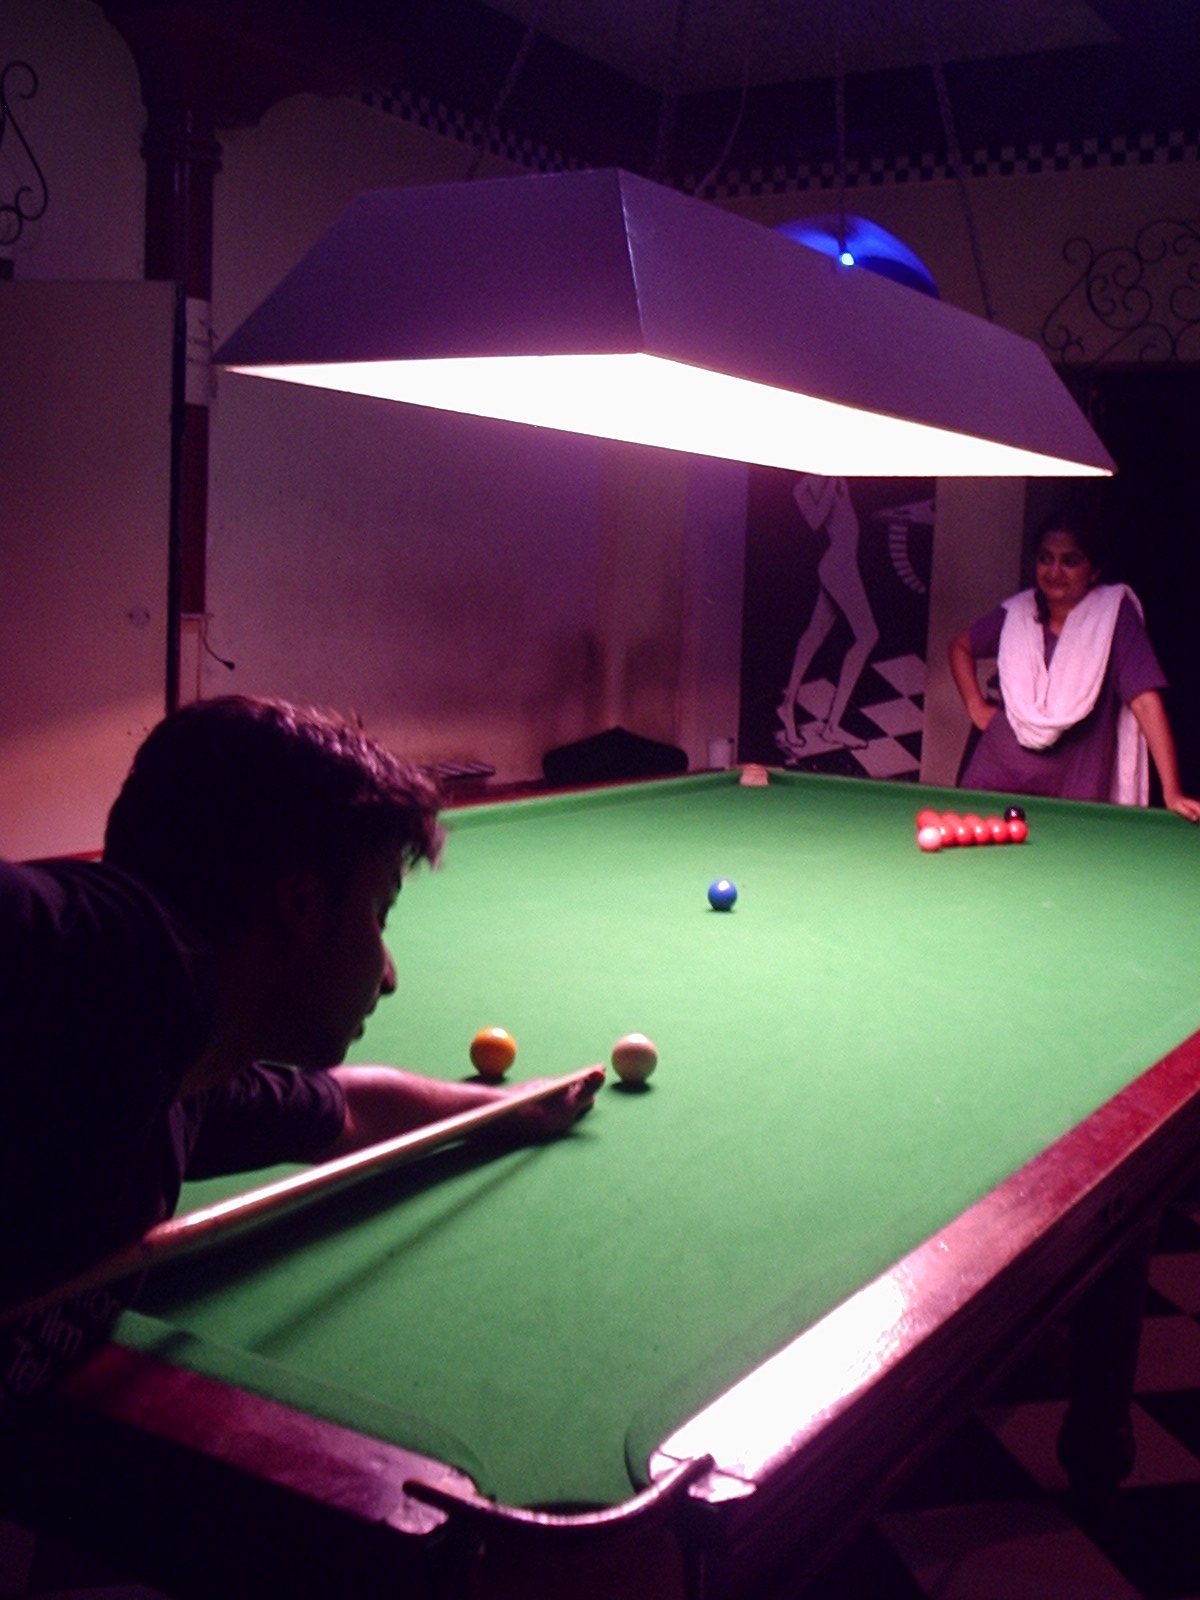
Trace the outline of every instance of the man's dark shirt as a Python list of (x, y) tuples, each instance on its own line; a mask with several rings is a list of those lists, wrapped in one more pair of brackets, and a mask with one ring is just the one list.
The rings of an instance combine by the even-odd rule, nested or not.
[[(132, 1240), (174, 1211), (184, 1174), (198, 1177), (292, 1160), (318, 1160), (341, 1128), (344, 1105), (339, 1086), (326, 1074), (300, 1075), (287, 1068), (254, 1067), (230, 1083), (177, 1102), (178, 1085), (202, 1053), (213, 1023), (213, 979), (206, 946), (132, 877), (102, 863), (54, 861), (18, 867), (0, 861), (0, 1306), (10, 1305), (67, 1279)], [(95, 1320), (103, 1326), (119, 1304), (100, 1297)], [(74, 1348), (74, 1341), (55, 1324), (53, 1342)], [(9, 1380), (0, 1369), (0, 1395)]]
[(98, 863), (55, 861), (23, 867), (0, 864), (0, 1289), (5, 1304), (71, 1275), (161, 1219), (165, 1159), (162, 1132), (182, 1078), (200, 1055), (212, 1024), (212, 983), (207, 951), (130, 876)]

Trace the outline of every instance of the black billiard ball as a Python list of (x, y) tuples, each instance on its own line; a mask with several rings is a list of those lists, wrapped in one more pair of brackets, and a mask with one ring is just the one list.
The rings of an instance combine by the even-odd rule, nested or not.
[(1026, 817), (1024, 809), (1018, 805), (1013, 805), (1006, 808), (1004, 812), (1004, 821), (1009, 822), (1016, 820), (1025, 821)]

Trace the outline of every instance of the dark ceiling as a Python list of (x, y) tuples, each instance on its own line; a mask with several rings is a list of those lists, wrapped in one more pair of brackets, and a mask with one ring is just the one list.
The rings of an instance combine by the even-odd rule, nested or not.
[(946, 60), (978, 60), (1115, 42), (1117, 36), (1097, 7), (1084, 0), (844, 0), (802, 3), (792, 0), (634, 0), (484, 0), (490, 8), (532, 26), (589, 59), (606, 63), (625, 77), (661, 93), (674, 86), (687, 94), (757, 85), (833, 77), (839, 60), (851, 75), (928, 64), (931, 41)]
[[(844, 155), (858, 161), (929, 151), (945, 155), (948, 106), (963, 152), (1184, 130), (1194, 140), (1200, 120), (1200, 0), (756, 0), (102, 0), (105, 11), (132, 44), (147, 96), (195, 96), (198, 78), (222, 125), (254, 120), (277, 98), (300, 89), (385, 94), (451, 112), (470, 130), (488, 126), (570, 164), (619, 166), (685, 183), (720, 166), (745, 171), (832, 160), (838, 151), (837, 86), (844, 85)], [(945, 97), (936, 94), (935, 62), (944, 66)]]

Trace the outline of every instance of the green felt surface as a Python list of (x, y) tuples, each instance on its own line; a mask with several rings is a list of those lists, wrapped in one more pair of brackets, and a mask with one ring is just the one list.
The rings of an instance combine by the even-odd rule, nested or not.
[[(1166, 814), (1028, 800), (1029, 843), (922, 854), (914, 845), (914, 812), (924, 803), (966, 809), (968, 796), (837, 779), (787, 779), (753, 790), (721, 776), (457, 812), (443, 868), (407, 883), (389, 929), (401, 987), (374, 1017), (357, 1055), (465, 1077), (467, 1042), (480, 1025), (506, 1025), (520, 1045), (513, 1079), (557, 1073), (606, 1057), (620, 1033), (649, 1032), (662, 1059), (645, 1093), (606, 1088), (594, 1112), (560, 1143), (486, 1157), (448, 1153), (151, 1283), (142, 1309), (214, 1344), (224, 1376), (241, 1348), (252, 1354), (251, 1386), (273, 1365), (313, 1388), (313, 1409), (421, 1449), (437, 1443), (507, 1504), (615, 1503), (627, 1494), (652, 1445), (765, 1356), (971, 1203), (1200, 1025), (1200, 832)], [(708, 908), (706, 885), (723, 874), (739, 884), (737, 908), (723, 915)]]

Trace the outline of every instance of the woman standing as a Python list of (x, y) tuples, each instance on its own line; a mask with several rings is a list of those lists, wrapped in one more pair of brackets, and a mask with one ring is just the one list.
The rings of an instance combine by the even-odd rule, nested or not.
[[(1145, 806), (1149, 798), (1149, 758), (1154, 761), (1166, 806), (1193, 822), (1200, 821), (1200, 803), (1182, 794), (1175, 744), (1161, 696), (1166, 681), (1147, 634), (1139, 601), (1126, 585), (1101, 583), (1101, 566), (1087, 536), (1066, 517), (1057, 515), (1046, 524), (1036, 552), (1035, 587), (1013, 596), (958, 635), (948, 648), (952, 674), (978, 737), (959, 779), (962, 787)], [(978, 684), (977, 660), (997, 658), (1001, 703), (986, 699)]]

